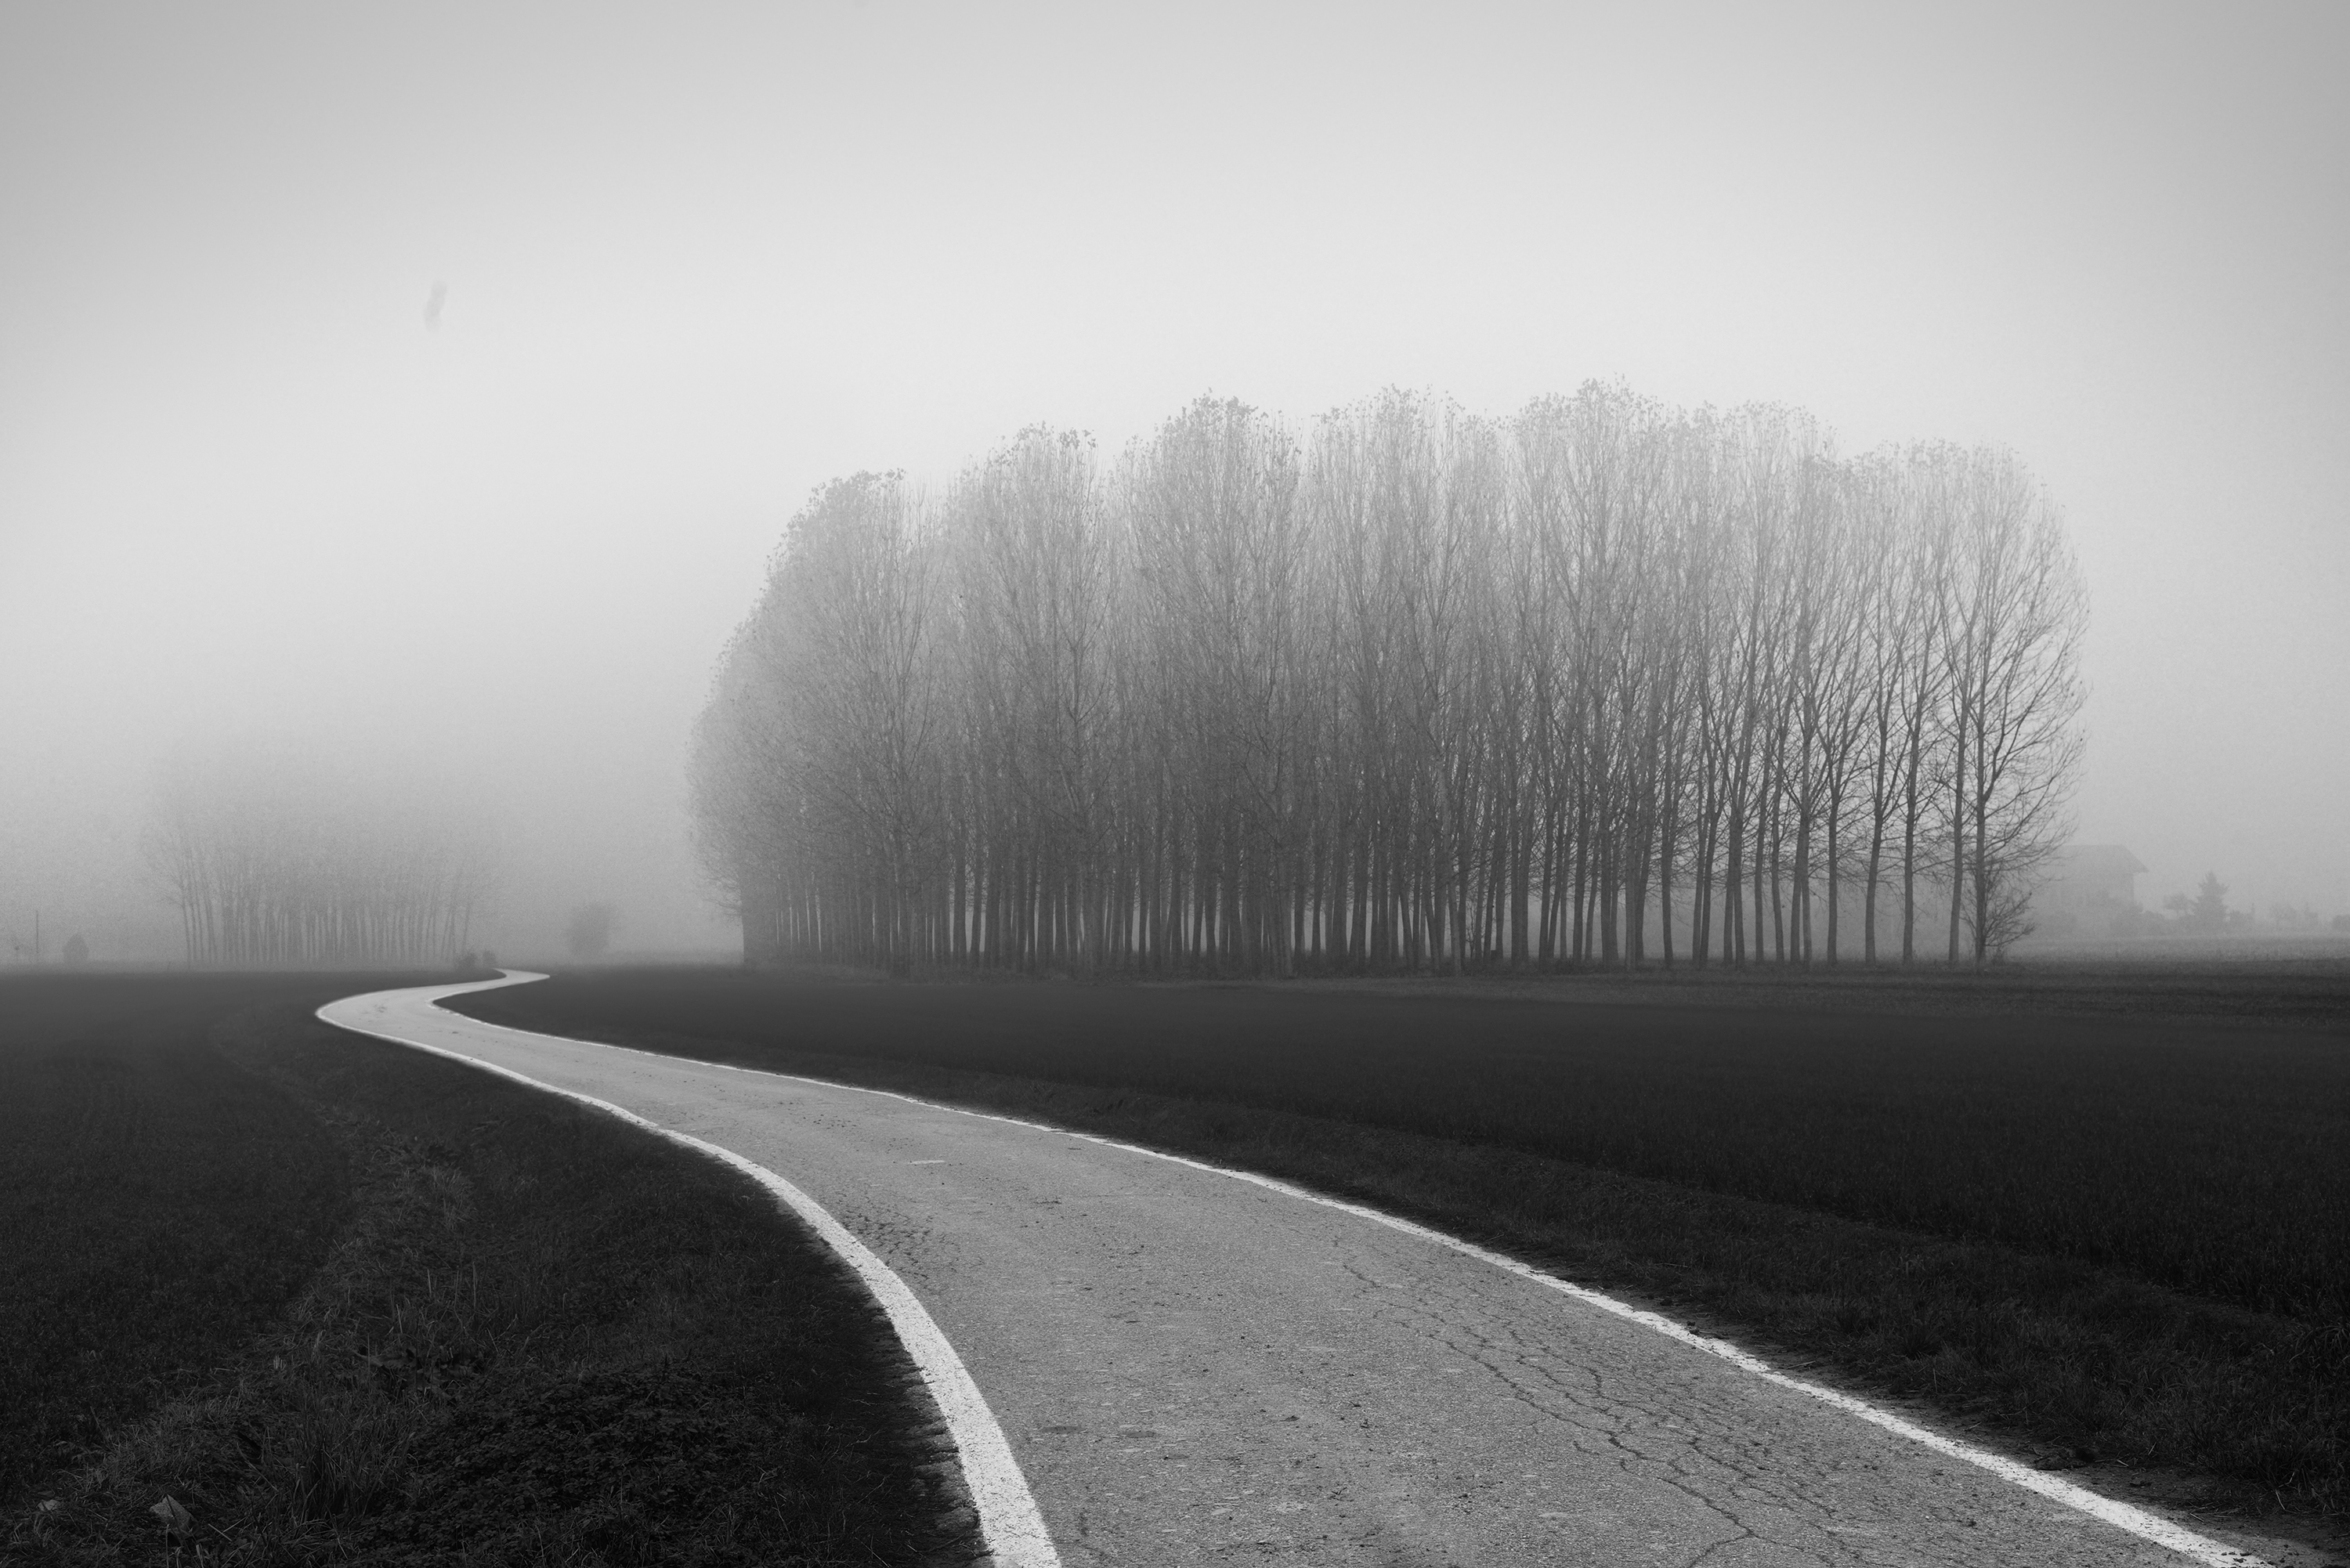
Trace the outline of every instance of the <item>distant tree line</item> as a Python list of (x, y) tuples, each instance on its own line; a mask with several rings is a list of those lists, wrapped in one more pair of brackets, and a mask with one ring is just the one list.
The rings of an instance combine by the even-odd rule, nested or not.
[(441, 965), (471, 948), (471, 922), (492, 887), (493, 843), (484, 823), (446, 793), (359, 776), (287, 745), (224, 745), (182, 752), (164, 769), (146, 846), (149, 863), (182, 915), (187, 961), (196, 967)]
[(695, 736), (692, 803), (704, 864), (742, 917), (751, 961), (1271, 974), (1571, 965), (1804, 963), (1919, 957), (1921, 919), (1951, 961), (1985, 961), (2020, 933), (2037, 867), (2059, 843), (2078, 758), (2085, 594), (2056, 508), (2016, 458), (2001, 450), (1919, 443), (1844, 461), (1809, 416), (1776, 407), (1685, 411), (1598, 384), (1498, 420), (1399, 390), (1327, 414), (1305, 431), (1241, 402), (1202, 399), (1106, 465), (1086, 436), (1032, 428), (932, 494), (895, 473), (863, 473), (822, 486), (790, 525), (759, 604), (729, 646)]

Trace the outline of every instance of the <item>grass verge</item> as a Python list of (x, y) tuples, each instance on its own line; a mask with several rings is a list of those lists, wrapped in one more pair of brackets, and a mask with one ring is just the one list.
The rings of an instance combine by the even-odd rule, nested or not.
[(1286, 988), (859, 986), (676, 971), (573, 977), (464, 999), (463, 1011), (494, 1021), (999, 1108), (1295, 1179), (1418, 1218), (1664, 1308), (1845, 1385), (1920, 1406), (2054, 1468), (2098, 1467), (2168, 1501), (2323, 1521), (2344, 1514), (2350, 1446), (2350, 1351), (2340, 1303), (2346, 1231), (2342, 1161), (2350, 1051), (2335, 1039), (2225, 1028), (2210, 1034), (2091, 1020), (1929, 1018), (1674, 1007), (1562, 1006)]
[[(967, 1560), (974, 1522), (936, 1469), (938, 1441), (917, 1377), (877, 1308), (826, 1249), (739, 1173), (584, 1108), (435, 1057), (334, 1031), (308, 1016), (333, 990), (241, 1011), (212, 1030), (212, 1048), (317, 1119), (347, 1161), (348, 1218), (307, 1285), (263, 1334), (134, 1419), (117, 1423), (11, 1512), (1, 1556), (26, 1563), (176, 1561), (214, 1563), (878, 1563)], [(186, 1514), (178, 1532), (151, 1511), (168, 1495)]]

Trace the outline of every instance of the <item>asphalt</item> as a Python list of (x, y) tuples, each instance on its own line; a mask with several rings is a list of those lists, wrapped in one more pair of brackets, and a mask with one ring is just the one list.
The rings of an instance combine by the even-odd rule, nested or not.
[(860, 1090), (503, 1029), (429, 1005), (444, 989), (356, 997), (321, 1011), (328, 1021), (439, 1046), (612, 1105), (766, 1167), (815, 1199), (908, 1284), (961, 1357), (1006, 1438), (1063, 1563), (1073, 1564), (1661, 1564), (1736, 1568), (1799, 1563), (2143, 1564), (2259, 1561), (2164, 1546), (1546, 1284), (1360, 1214), (1114, 1144)]

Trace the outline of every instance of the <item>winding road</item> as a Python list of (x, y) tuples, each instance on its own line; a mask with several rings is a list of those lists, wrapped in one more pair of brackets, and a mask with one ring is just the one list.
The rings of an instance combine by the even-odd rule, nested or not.
[(432, 1006), (436, 998), (539, 978), (516, 972), (498, 982), (369, 993), (320, 1010), (328, 1023), (462, 1058), (619, 1111), (748, 1168), (825, 1231), (882, 1296), (949, 1417), (998, 1563), (1014, 1564), (2256, 1564), (2262, 1560), (2165, 1518), (2098, 1498), (1764, 1366), (1731, 1347), (1431, 1232), (1269, 1181), (1096, 1138), (887, 1094), (499, 1028)]

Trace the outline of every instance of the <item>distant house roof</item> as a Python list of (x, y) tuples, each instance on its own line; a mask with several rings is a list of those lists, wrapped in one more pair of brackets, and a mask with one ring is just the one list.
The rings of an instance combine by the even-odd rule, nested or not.
[(2135, 876), (2149, 869), (2125, 846), (2118, 845), (2076, 845), (2069, 846), (2056, 857), (2051, 868), (2056, 876), (2064, 877), (2106, 877)]

